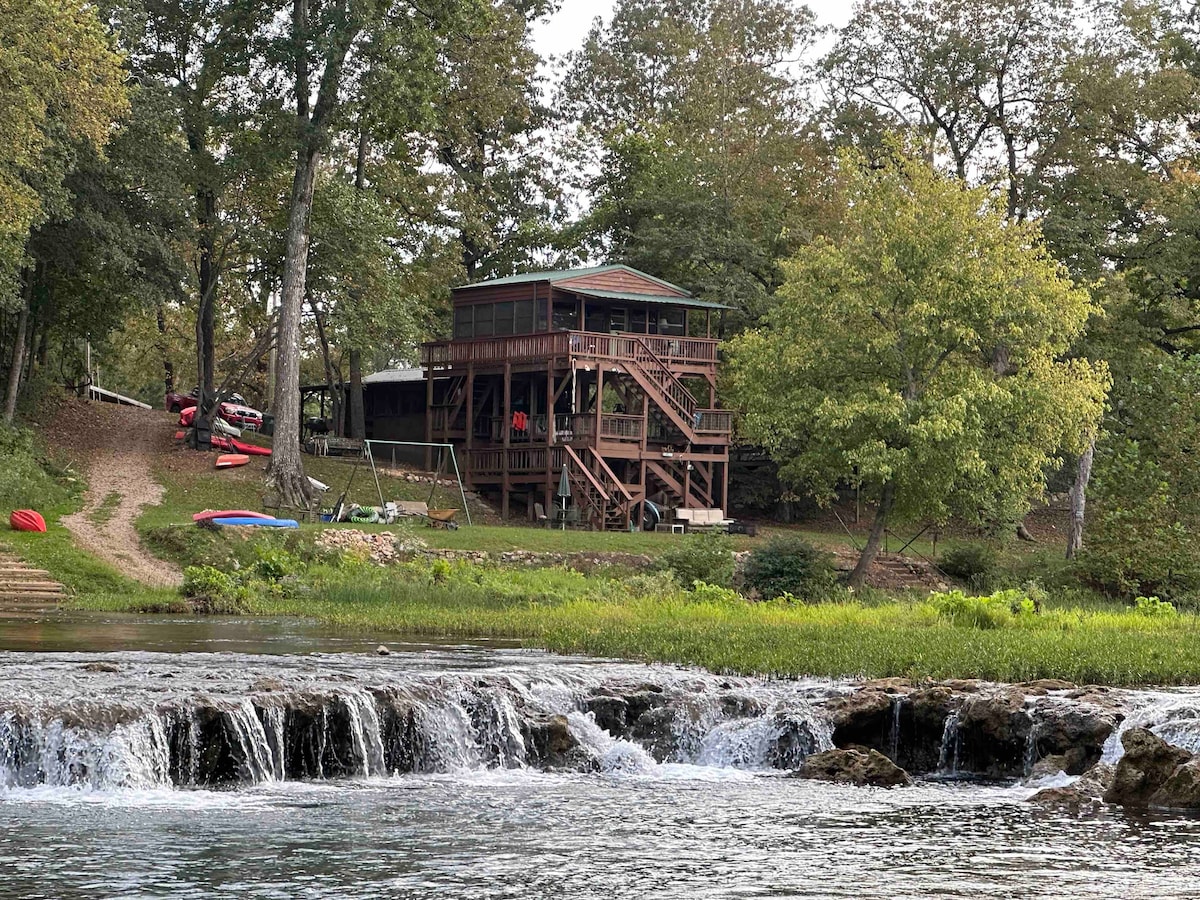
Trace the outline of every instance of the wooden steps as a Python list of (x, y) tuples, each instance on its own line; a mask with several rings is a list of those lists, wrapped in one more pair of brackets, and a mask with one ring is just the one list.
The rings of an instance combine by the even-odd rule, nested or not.
[(57, 605), (64, 595), (64, 587), (52, 578), (49, 572), (28, 566), (9, 551), (0, 549), (0, 614), (43, 611)]

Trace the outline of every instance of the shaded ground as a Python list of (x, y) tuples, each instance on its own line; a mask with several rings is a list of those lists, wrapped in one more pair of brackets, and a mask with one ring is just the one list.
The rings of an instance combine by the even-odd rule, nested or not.
[(78, 460), (89, 484), (82, 509), (61, 519), (79, 547), (110, 564), (127, 576), (152, 587), (172, 587), (182, 583), (178, 569), (149, 554), (142, 546), (134, 525), (143, 508), (161, 503), (164, 489), (153, 476), (154, 460), (171, 445), (174, 418), (167, 413), (81, 401), (63, 403), (46, 431), (54, 446)]

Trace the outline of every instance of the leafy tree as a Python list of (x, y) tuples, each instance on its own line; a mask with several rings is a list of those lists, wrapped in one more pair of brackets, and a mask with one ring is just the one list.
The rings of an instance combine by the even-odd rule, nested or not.
[(1047, 253), (1032, 225), (1007, 224), (982, 190), (969, 190), (920, 163), (903, 158), (873, 171), (851, 156), (840, 158), (844, 218), (835, 236), (812, 241), (785, 265), (787, 280), (764, 327), (735, 338), (730, 344), (728, 380), (733, 401), (743, 410), (741, 434), (765, 447), (779, 463), (781, 479), (830, 500), (838, 483), (859, 483), (875, 494), (879, 503), (868, 541), (850, 580), (860, 585), (892, 518), (943, 520), (954, 512), (978, 521), (1014, 521), (1043, 489), (1045, 471), (1059, 450), (1079, 450), (1080, 438), (1100, 417), (1108, 379), (1103, 365), (1063, 357), (1096, 309), (1086, 292), (1074, 286)]
[(599, 172), (582, 186), (592, 198), (591, 209), (569, 236), (591, 255), (624, 261), (691, 289), (707, 299), (726, 302), (740, 310), (731, 328), (760, 315), (781, 279), (777, 262), (812, 234), (819, 213), (820, 145), (809, 132), (799, 88), (787, 70), (814, 38), (814, 20), (808, 9), (777, 0), (678, 0), (665, 4), (651, 0), (622, 0), (608, 25), (597, 23), (581, 50), (568, 56), (560, 106), (578, 116), (580, 127), (574, 152), (582, 172), (592, 171), (599, 157)]
[(8, 375), (3, 420), (11, 423), (26, 361), (34, 281), (24, 253), (31, 230), (70, 202), (64, 183), (82, 147), (102, 147), (108, 140), (113, 122), (129, 108), (119, 57), (93, 7), (76, 0), (6, 0), (0, 4), (0, 302), (8, 308), (13, 290), (20, 283), (12, 356), (6, 360)]
[(1125, 361), (1114, 384), (1113, 402), (1105, 419), (1105, 433), (1097, 446), (1096, 476), (1092, 486), (1093, 512), (1088, 543), (1079, 557), (1084, 572), (1102, 587), (1129, 597), (1154, 594), (1172, 599), (1200, 589), (1200, 562), (1195, 555), (1194, 536), (1200, 525), (1200, 471), (1194, 461), (1200, 439), (1200, 357), (1162, 354), (1145, 348), (1136, 359)]

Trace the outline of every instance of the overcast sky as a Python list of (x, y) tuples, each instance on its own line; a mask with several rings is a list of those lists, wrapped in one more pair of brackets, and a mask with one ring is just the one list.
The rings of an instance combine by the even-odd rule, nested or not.
[[(537, 23), (534, 30), (534, 46), (543, 58), (552, 55), (559, 55), (577, 48), (583, 41), (595, 17), (602, 16), (607, 20), (610, 16), (615, 0), (563, 0), (560, 10), (546, 21)], [(852, 0), (808, 0), (807, 5), (813, 10), (821, 24), (840, 27), (848, 21), (852, 10)]]

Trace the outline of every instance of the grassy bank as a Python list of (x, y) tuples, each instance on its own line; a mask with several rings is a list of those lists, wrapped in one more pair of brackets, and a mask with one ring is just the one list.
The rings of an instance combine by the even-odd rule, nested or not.
[[(284, 581), (244, 599), (248, 611), (262, 615), (303, 615), (385, 640), (388, 633), (473, 639), (504, 638), (559, 652), (694, 665), (721, 672), (784, 676), (962, 678), (1016, 681), (1047, 677), (1119, 685), (1200, 683), (1200, 617), (1129, 609), (1044, 608), (1040, 613), (1002, 614), (971, 624), (930, 600), (867, 602), (855, 599), (810, 604), (781, 601), (751, 603), (726, 590), (705, 586), (683, 591), (666, 572), (620, 578), (588, 576), (565, 569), (506, 570), (434, 561), (380, 568), (362, 564), (314, 565), (302, 583)], [(79, 601), (89, 608), (139, 608), (138, 599), (108, 596)]]

